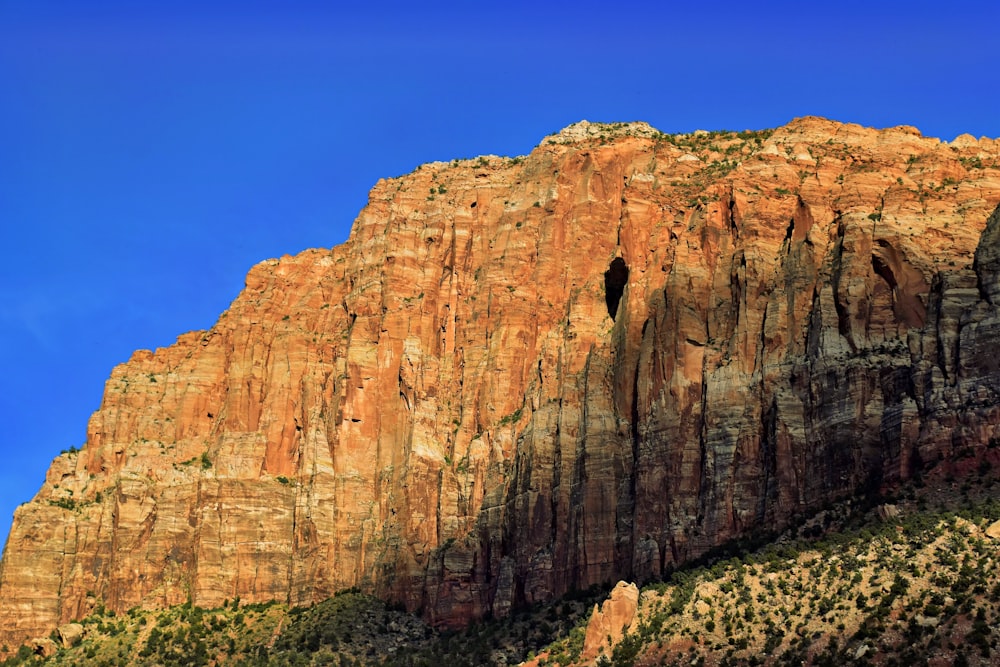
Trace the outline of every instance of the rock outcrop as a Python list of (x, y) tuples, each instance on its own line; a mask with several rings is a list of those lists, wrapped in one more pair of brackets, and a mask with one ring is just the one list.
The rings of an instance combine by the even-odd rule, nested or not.
[(76, 623), (68, 623), (58, 627), (56, 630), (57, 635), (61, 643), (63, 648), (70, 648), (80, 643), (84, 639), (85, 631), (83, 625)]
[(637, 615), (640, 593), (636, 584), (620, 581), (611, 592), (608, 598), (599, 606), (595, 604), (587, 625), (581, 659), (585, 661), (596, 660), (600, 653), (610, 657), (614, 647), (630, 629)]
[(246, 287), (211, 330), (185, 334), (170, 348), (139, 352), (113, 371), (82, 450), (56, 458), (36, 499), (18, 509), (0, 568), (0, 645), (44, 634), (102, 604), (113, 610), (185, 602), (212, 607), (232, 598), (307, 604), (350, 586), (372, 591), (451, 626), (617, 578), (644, 581), (737, 535), (777, 527), (838, 497), (906, 478), (941, 457), (974, 455), (998, 437), (997, 305), (1000, 301), (997, 215), (976, 251), (984, 225), (1000, 199), (1000, 143), (963, 136), (949, 145), (904, 126), (880, 131), (807, 117), (772, 132), (661, 134), (644, 124), (578, 124), (546, 139), (529, 156), (434, 163), (375, 186), (345, 245), (259, 263), (247, 276)]

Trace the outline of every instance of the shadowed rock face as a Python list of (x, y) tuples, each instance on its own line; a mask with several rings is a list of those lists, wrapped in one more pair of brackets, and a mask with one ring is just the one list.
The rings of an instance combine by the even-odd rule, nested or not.
[(139, 352), (113, 371), (81, 452), (56, 458), (36, 499), (18, 509), (0, 569), (0, 644), (42, 634), (102, 603), (115, 610), (184, 602), (213, 607), (228, 598), (307, 604), (352, 585), (371, 590), (449, 626), (600, 582), (651, 577), (737, 535), (782, 526), (792, 517), (862, 488), (904, 478), (935, 458), (983, 446), (998, 433), (1000, 250), (997, 214), (976, 252), (983, 227), (1000, 198), (1000, 144), (966, 137), (945, 144), (904, 127), (879, 131), (807, 117), (772, 132), (665, 137), (645, 125), (575, 125), (546, 139), (529, 156), (436, 163), (376, 185), (346, 244), (264, 262), (251, 269), (243, 291), (210, 331), (185, 334), (170, 348)]

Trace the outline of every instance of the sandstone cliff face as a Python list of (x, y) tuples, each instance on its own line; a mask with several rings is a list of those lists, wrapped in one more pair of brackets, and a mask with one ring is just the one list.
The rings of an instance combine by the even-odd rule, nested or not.
[(376, 185), (346, 245), (260, 263), (247, 276), (246, 287), (210, 331), (185, 334), (170, 348), (139, 352), (113, 371), (81, 452), (57, 457), (37, 498), (18, 509), (0, 569), (0, 643), (14, 643), (84, 614), (100, 601), (115, 610), (184, 602), (214, 607), (228, 598), (309, 603), (351, 585), (374, 591), (449, 625), (602, 582), (649, 578), (736, 535), (772, 527), (861, 487), (906, 477), (937, 457), (981, 448), (997, 435), (1000, 247), (996, 219), (972, 262), (981, 231), (1000, 198), (1000, 143), (963, 136), (948, 145), (905, 127), (879, 131), (807, 117), (771, 132), (664, 136), (645, 125), (575, 125), (547, 139), (528, 156), (436, 163)]

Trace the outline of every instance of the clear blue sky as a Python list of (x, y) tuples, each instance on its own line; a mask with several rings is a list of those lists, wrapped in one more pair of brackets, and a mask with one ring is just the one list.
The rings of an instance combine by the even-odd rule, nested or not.
[(524, 154), (545, 135), (575, 121), (647, 121), (664, 132), (772, 127), (807, 113), (875, 126), (915, 125), (928, 135), (950, 139), (961, 133), (1000, 137), (1000, 52), (995, 44), (1000, 11), (996, 2), (953, 2), (715, 3), (632, 2), (508, 3), (459, 2), (187, 3), (0, 0), (0, 232), (5, 255), (0, 267), (0, 536), (5, 541), (13, 509), (36, 493), (50, 460), (62, 449), (83, 444), (88, 416), (98, 407), (108, 373), (136, 349), (168, 345), (183, 331), (209, 327), (238, 293), (247, 269), (261, 259), (342, 242), (376, 179), (410, 171), (421, 162), (486, 154)]

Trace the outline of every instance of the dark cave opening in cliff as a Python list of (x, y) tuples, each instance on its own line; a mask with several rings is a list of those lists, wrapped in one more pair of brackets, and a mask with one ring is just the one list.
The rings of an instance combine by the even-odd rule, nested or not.
[(604, 275), (605, 281), (605, 296), (609, 315), (614, 322), (617, 313), (619, 304), (628, 280), (629, 270), (624, 260), (620, 257), (613, 260)]
[(887, 262), (877, 255), (873, 254), (872, 257), (872, 266), (876, 274), (883, 278), (892, 290), (895, 290), (897, 286), (897, 282), (895, 276)]

